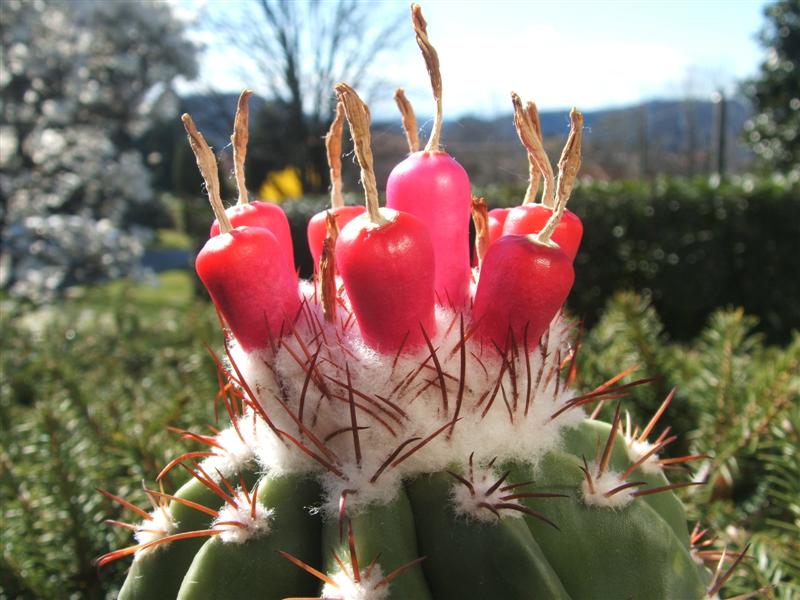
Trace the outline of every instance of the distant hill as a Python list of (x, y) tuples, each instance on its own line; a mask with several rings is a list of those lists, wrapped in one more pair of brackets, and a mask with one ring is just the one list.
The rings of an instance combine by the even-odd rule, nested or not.
[[(689, 119), (694, 119), (697, 138), (708, 138), (713, 134), (715, 105), (709, 101), (654, 100), (642, 104), (583, 112), (585, 129), (590, 137), (595, 130), (618, 124), (626, 124), (631, 137), (639, 136), (642, 122), (646, 119), (648, 136), (658, 140), (665, 149), (678, 150), (686, 136)], [(223, 93), (186, 96), (181, 99), (182, 110), (191, 114), (203, 132), (217, 143), (227, 143), (239, 94)], [(489, 119), (467, 115), (444, 123), (443, 138), (446, 142), (459, 143), (477, 141), (496, 143), (518, 143), (511, 112)], [(566, 109), (540, 112), (542, 130), (545, 137), (565, 138), (568, 131), (570, 112)], [(747, 104), (735, 99), (728, 101), (728, 133), (735, 138), (752, 112)], [(380, 131), (392, 131), (402, 134), (399, 116), (396, 120), (376, 121), (373, 126)], [(255, 114), (268, 103), (265, 99), (255, 95), (250, 100), (251, 113)]]
[[(686, 174), (705, 172), (710, 168), (714, 152), (716, 106), (711, 101), (689, 100), (654, 100), (637, 105), (584, 112), (584, 174), (599, 178), (633, 177), (658, 173)], [(445, 121), (442, 138), (446, 149), (462, 163), (476, 183), (520, 181), (527, 177), (526, 160), (514, 128), (511, 112), (492, 118), (468, 116)], [(182, 99), (182, 110), (190, 112), (209, 142), (218, 149), (228, 145), (238, 94), (189, 95)], [(408, 152), (398, 115), (397, 119), (376, 121), (373, 125), (373, 144), (378, 182), (385, 181), (390, 169)], [(732, 171), (746, 167), (751, 155), (739, 142), (744, 123), (752, 113), (748, 105), (738, 100), (728, 100), (726, 130), (728, 142), (728, 163)], [(543, 111), (540, 116), (547, 147), (554, 163), (568, 132), (568, 110)], [(250, 101), (251, 115), (255, 115), (269, 103), (254, 95)], [(345, 164), (346, 175), (356, 177), (354, 166)]]
[[(701, 139), (710, 137), (713, 131), (715, 105), (709, 101), (693, 100), (689, 101), (655, 100), (643, 104), (583, 112), (585, 133), (589, 137), (610, 126), (624, 123), (632, 139), (639, 136), (642, 122), (647, 122), (647, 136), (658, 140), (666, 150), (679, 150), (686, 137), (689, 119), (694, 119), (696, 136)], [(445, 121), (442, 138), (448, 142), (459, 143), (479, 140), (492, 143), (519, 143), (513, 124), (512, 114), (510, 113), (489, 119), (470, 116)], [(540, 117), (544, 137), (566, 138), (569, 125), (569, 110), (541, 111)], [(752, 112), (746, 104), (737, 100), (728, 100), (727, 126), (729, 135), (735, 138)], [(399, 117), (397, 122), (378, 122), (374, 127), (400, 130)]]

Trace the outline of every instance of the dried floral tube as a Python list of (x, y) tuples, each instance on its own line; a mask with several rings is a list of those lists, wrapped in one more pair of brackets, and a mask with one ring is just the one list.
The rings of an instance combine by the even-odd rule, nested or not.
[[(559, 171), (555, 186), (556, 205), (551, 208), (542, 204), (527, 202), (508, 211), (503, 228), (503, 234), (513, 234), (520, 235), (545, 233), (546, 228), (553, 228), (547, 235), (548, 239), (552, 238), (573, 261), (579, 249), (583, 233), (582, 221), (575, 214), (566, 208), (580, 165), (580, 158), (582, 134), (582, 115), (573, 108), (570, 114), (570, 132), (559, 162)], [(529, 119), (523, 117), (521, 104), (516, 96), (515, 111), (521, 115), (517, 119), (521, 139), (530, 139), (536, 136), (535, 130)], [(553, 215), (556, 209), (560, 210), (563, 214)]]
[(310, 220), (307, 227), (307, 239), (314, 266), (315, 272), (319, 272), (323, 249), (323, 244), (327, 234), (329, 214), (333, 217), (339, 230), (356, 217), (364, 212), (364, 205), (349, 206), (344, 204), (341, 170), (342, 138), (345, 119), (344, 107), (341, 102), (337, 102), (334, 118), (325, 137), (325, 141), (331, 181), (331, 209), (316, 213)]

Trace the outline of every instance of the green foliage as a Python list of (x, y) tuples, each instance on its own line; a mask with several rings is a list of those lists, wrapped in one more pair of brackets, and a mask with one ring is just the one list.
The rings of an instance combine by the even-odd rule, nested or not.
[(761, 33), (761, 43), (767, 51), (765, 59), (761, 65), (758, 78), (745, 84), (745, 91), (754, 103), (757, 113), (746, 125), (747, 139), (766, 169), (800, 172), (800, 75), (800, 0), (780, 0), (766, 6), (764, 10), (767, 21)]
[(586, 335), (579, 364), (582, 381), (592, 382), (607, 379), (628, 364), (640, 364), (662, 378), (655, 386), (638, 388), (631, 394), (636, 410), (650, 410), (664, 389), (679, 385), (677, 395), (664, 418), (681, 436), (684, 447), (674, 446), (671, 453), (687, 452), (710, 456), (700, 471), (710, 477), (709, 484), (689, 494), (690, 514), (736, 549), (752, 541), (755, 560), (745, 562), (741, 573), (728, 587), (730, 592), (744, 592), (775, 584), (775, 598), (794, 598), (800, 593), (800, 462), (798, 456), (800, 437), (800, 338), (797, 334), (785, 349), (765, 346), (762, 337), (752, 333), (756, 321), (739, 310), (715, 311), (699, 338), (690, 345), (668, 341), (655, 311), (640, 297), (626, 292), (613, 298), (597, 325)]
[[(4, 431), (0, 458), (0, 507), (3, 526), (0, 571), (0, 598), (101, 598), (120, 586), (126, 565), (115, 565), (98, 572), (92, 560), (127, 539), (127, 533), (102, 525), (103, 518), (120, 518), (122, 511), (95, 491), (96, 486), (146, 502), (145, 495), (136, 489), (141, 481), (150, 479), (179, 448), (177, 436), (166, 431), (167, 426), (189, 427), (214, 420), (208, 409), (216, 387), (215, 369), (203, 345), (219, 340), (216, 318), (209, 306), (188, 305), (189, 283), (175, 276), (166, 280), (160, 305), (148, 300), (149, 290), (118, 284), (81, 300), (65, 303), (56, 311), (14, 316), (10, 306), (3, 306), (2, 385), (0, 389), (0, 430)], [(166, 488), (175, 489), (173, 481)]]
[[(631, 292), (620, 292), (608, 303), (599, 321), (588, 333), (581, 344), (578, 383), (593, 386), (612, 377), (622, 369), (635, 366), (639, 368), (631, 375), (637, 379), (648, 377), (656, 379), (651, 383), (633, 388), (626, 399), (626, 407), (638, 423), (646, 422), (673, 387), (681, 384), (676, 372), (680, 359), (674, 346), (670, 345), (662, 323), (654, 307), (643, 298)], [(681, 431), (687, 431), (692, 429), (694, 415), (682, 416), (674, 413), (669, 418), (679, 420), (678, 426)]]

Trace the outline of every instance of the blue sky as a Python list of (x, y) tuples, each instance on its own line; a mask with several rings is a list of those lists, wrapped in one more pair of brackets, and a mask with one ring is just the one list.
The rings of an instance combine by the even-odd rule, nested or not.
[[(443, 75), (445, 114), (452, 117), (470, 113), (486, 116), (509, 111), (509, 93), (512, 89), (546, 109), (575, 105), (584, 110), (630, 104), (654, 97), (708, 97), (717, 86), (732, 88), (735, 81), (754, 74), (763, 53), (755, 38), (763, 22), (764, 0), (613, 0), (509, 1), (429, 0), (421, 2), (431, 40), (439, 52)], [(404, 86), (420, 116), (432, 110), (426, 73), (409, 24), (409, 41), (381, 62), (381, 73)], [(236, 91), (253, 84), (231, 69), (231, 51), (211, 45), (202, 60), (202, 81), (187, 87), (200, 88), (212, 81), (219, 90)], [(407, 10), (407, 2), (374, 3), (376, 20), (387, 12)], [(385, 100), (375, 102), (372, 113), (380, 117), (395, 110), (388, 93)], [(209, 11), (229, 10), (246, 4), (207, 0), (206, 6)], [(192, 12), (184, 0), (173, 0), (183, 12)]]

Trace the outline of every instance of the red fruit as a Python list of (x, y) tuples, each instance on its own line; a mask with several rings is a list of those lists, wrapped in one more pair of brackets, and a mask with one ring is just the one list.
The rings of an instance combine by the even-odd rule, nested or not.
[(361, 171), (361, 180), (365, 191), (366, 213), (353, 219), (340, 231), (335, 248), (335, 263), (341, 276), (364, 341), (378, 352), (392, 354), (417, 348), (424, 342), (423, 330), (431, 338), (435, 333), (434, 294), (434, 248), (426, 224), (412, 215), (380, 207), (373, 165), (369, 131), (370, 121), (369, 110), (351, 87), (342, 83), (334, 88), (345, 110)]
[[(283, 254), (287, 263), (291, 270), (295, 270), (292, 238), (289, 224), (285, 212), (277, 205), (269, 202), (253, 201), (228, 207), (225, 212), (233, 227), (245, 226), (266, 228), (276, 237), (283, 250)], [(210, 230), (210, 238), (219, 235), (220, 229), (218, 222), (215, 218)]]
[[(528, 203), (515, 207), (508, 212), (502, 232), (503, 235), (515, 234), (520, 235), (539, 233), (553, 214), (553, 210), (541, 204)], [(581, 220), (571, 211), (564, 209), (564, 213), (553, 233), (551, 239), (558, 244), (567, 256), (574, 262), (582, 239), (583, 228)]]
[(327, 158), (330, 169), (331, 189), (331, 209), (317, 213), (311, 219), (307, 228), (307, 237), (309, 246), (313, 259), (315, 273), (319, 270), (324, 241), (328, 232), (328, 213), (334, 216), (337, 231), (341, 229), (354, 218), (365, 211), (365, 206), (345, 206), (342, 191), (341, 164), (341, 144), (345, 113), (343, 101), (338, 101), (336, 107), (335, 115), (325, 139)]
[(300, 307), (297, 276), (293, 268), (289, 267), (285, 256), (286, 248), (268, 229), (260, 227), (238, 227), (230, 231), (211, 237), (197, 256), (195, 268), (233, 334), (246, 351), (267, 347), (283, 333), (287, 332)]
[(342, 229), (336, 243), (335, 260), (365, 342), (379, 353), (393, 354), (401, 349), (412, 350), (425, 343), (422, 328), (431, 338), (436, 331), (434, 309), (434, 249), (427, 226), (413, 215), (387, 209), (380, 209), (380, 215), (386, 221), (380, 224), (373, 222), (368, 214), (357, 217)]
[[(473, 307), (473, 329), (478, 339), (497, 347), (502, 352), (515, 343), (531, 349), (535, 346), (565, 301), (574, 281), (572, 259), (552, 239), (565, 213), (565, 206), (580, 166), (580, 155), (582, 116), (574, 109), (570, 112), (571, 130), (559, 163), (559, 176), (555, 196), (557, 200), (554, 210), (547, 209), (547, 219), (538, 232), (531, 235), (509, 234), (509, 228), (514, 226), (513, 215), (536, 215), (529, 204), (511, 211), (506, 219), (503, 236), (490, 246), (483, 261)], [(525, 118), (520, 98), (512, 93), (518, 133), (526, 146), (536, 151), (534, 126)], [(577, 251), (577, 240), (573, 246)]]
[(565, 302), (574, 281), (574, 273), (572, 262), (566, 254), (557, 247), (537, 243), (527, 236), (515, 235), (505, 235), (490, 246), (484, 260), (475, 297), (472, 320), (478, 339), (491, 345), (496, 345), (502, 351), (507, 350), (512, 340), (521, 348), (527, 343), (527, 348), (532, 349), (536, 346), (552, 320)]
[(307, 229), (307, 237), (309, 246), (313, 259), (315, 272), (319, 267), (319, 262), (322, 251), (323, 244), (327, 231), (327, 226), (326, 217), (328, 213), (332, 213), (336, 221), (339, 230), (343, 229), (349, 222), (359, 215), (365, 212), (365, 206), (341, 206), (317, 213), (310, 219)]
[(435, 260), (435, 290), (439, 303), (462, 307), (468, 298), (470, 271), (469, 244), (469, 228), (471, 205), (471, 190), (467, 174), (461, 165), (446, 153), (439, 151), (420, 151), (410, 155), (392, 170), (386, 186), (387, 207), (415, 215), (427, 226), (432, 238)]
[[(249, 112), (248, 101), (252, 93), (249, 89), (240, 94), (235, 117), (234, 130), (231, 140), (233, 151), (234, 170), (239, 196), (237, 204), (224, 210), (225, 216), (220, 215), (221, 201), (214, 208), (215, 214), (225, 222), (224, 231), (238, 227), (261, 227), (270, 231), (277, 239), (283, 251), (284, 256), (290, 270), (295, 271), (292, 240), (289, 224), (285, 214), (279, 206), (271, 203), (258, 201), (250, 202), (245, 180), (245, 162), (247, 146), (249, 136), (248, 131)], [(210, 230), (210, 238), (220, 234), (219, 220), (214, 220)], [(216, 204), (212, 199), (212, 205)]]
[(510, 208), (497, 208), (489, 211), (488, 214), (488, 223), (489, 245), (490, 245), (500, 237), (503, 235), (503, 230)]

